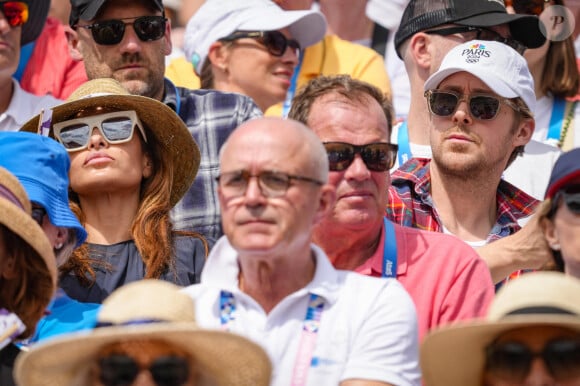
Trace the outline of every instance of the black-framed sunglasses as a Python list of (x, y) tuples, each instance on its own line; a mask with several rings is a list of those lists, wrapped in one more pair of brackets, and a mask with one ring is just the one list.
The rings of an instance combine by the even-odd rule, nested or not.
[(327, 152), (329, 163), (329, 171), (345, 171), (352, 163), (356, 155), (359, 153), (363, 161), (366, 166), (370, 171), (383, 172), (390, 170), (394, 165), (398, 149), (397, 145), (384, 142), (379, 142), (362, 145), (354, 145), (349, 143), (339, 142), (323, 142), (324, 146)]
[(495, 41), (503, 43), (509, 46), (522, 55), (527, 48), (524, 44), (512, 38), (505, 38), (493, 30), (481, 27), (465, 26), (455, 26), (425, 31), (423, 32), (427, 34), (434, 34), (442, 36), (448, 36), (456, 34), (471, 33), (475, 33), (475, 37), (468, 40), (475, 40)]
[(24, 24), (28, 21), (29, 17), (29, 9), (28, 4), (22, 1), (0, 1), (0, 9), (7, 21), (10, 26), (14, 28), (20, 26)]
[(470, 114), (475, 118), (481, 120), (492, 120), (498, 115), (501, 103), (506, 104), (516, 111), (520, 111), (515, 103), (509, 99), (487, 94), (476, 93), (476, 94), (465, 95), (452, 91), (432, 90), (428, 90), (423, 94), (427, 100), (428, 109), (432, 114), (443, 117), (451, 116), (457, 109), (461, 101), (466, 100), (469, 107)]
[(47, 214), (47, 212), (45, 208), (36, 206), (33, 206), (31, 212), (31, 216), (37, 224), (38, 223), (41, 227), (43, 223), (44, 222), (44, 218)]
[[(119, 354), (114, 354), (99, 359), (99, 378), (101, 383), (105, 386), (123, 386), (132, 385), (139, 373), (143, 370), (139, 364), (130, 356)], [(151, 363), (147, 369), (151, 375), (157, 386), (180, 386), (185, 384), (189, 377), (189, 363), (186, 358), (175, 356), (162, 356), (157, 358)]]
[(236, 171), (221, 173), (216, 179), (222, 194), (228, 198), (233, 198), (242, 196), (245, 194), (251, 178), (256, 177), (258, 182), (258, 186), (263, 196), (268, 197), (278, 197), (283, 196), (292, 184), (292, 180), (302, 181), (321, 186), (323, 182), (309, 177), (293, 175), (281, 172), (265, 170), (253, 175), (248, 170), (238, 170)]
[[(143, 17), (106, 20), (87, 25), (76, 25), (74, 26), (91, 30), (94, 41), (100, 45), (115, 45), (120, 43), (124, 36), (127, 25), (132, 25), (135, 32), (139, 39), (145, 42), (154, 41), (162, 38), (165, 34), (167, 19), (163, 16), (141, 16)], [(124, 20), (133, 20), (128, 22)]]
[(570, 338), (564, 339), (561, 338), (547, 342), (540, 352), (535, 352), (523, 343), (517, 342), (494, 343), (486, 348), (486, 371), (498, 378), (515, 383), (522, 383), (529, 373), (532, 362), (536, 357), (540, 357), (544, 362), (547, 369), (557, 382), (560, 382), (580, 377), (580, 338)]
[(277, 57), (283, 56), (287, 48), (289, 47), (294, 50), (296, 55), (299, 55), (301, 47), (297, 40), (293, 39), (288, 39), (284, 34), (279, 31), (236, 31), (230, 35), (220, 39), (220, 41), (232, 41), (244, 38), (252, 38), (257, 40), (264, 45), (270, 54)]

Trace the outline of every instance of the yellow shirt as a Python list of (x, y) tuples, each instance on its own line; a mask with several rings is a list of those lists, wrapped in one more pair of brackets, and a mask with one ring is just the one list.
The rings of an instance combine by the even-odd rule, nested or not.
[[(302, 67), (298, 79), (298, 89), (303, 86), (309, 81), (319, 75), (329, 75), (348, 74), (353, 78), (365, 81), (377, 87), (391, 97), (391, 92), (389, 79), (385, 67), (383, 58), (373, 50), (364, 46), (341, 39), (333, 35), (327, 35), (322, 41), (306, 49)], [(200, 82), (193, 70), (192, 65), (183, 58), (177, 58), (170, 62), (166, 69), (165, 75), (176, 85), (193, 89), (200, 88)], [(282, 103), (271, 107), (266, 111), (265, 116), (280, 116), (282, 112)]]

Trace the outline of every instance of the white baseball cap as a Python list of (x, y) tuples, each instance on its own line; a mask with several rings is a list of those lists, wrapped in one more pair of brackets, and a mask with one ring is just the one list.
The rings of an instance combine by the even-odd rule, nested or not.
[(512, 48), (502, 42), (473, 40), (457, 46), (450, 50), (444, 58), (438, 71), (431, 75), (424, 84), (424, 90), (436, 89), (442, 81), (451, 75), (460, 72), (468, 72), (481, 80), (497, 94), (505, 98), (512, 98), (521, 97), (531, 111), (535, 111), (536, 98), (534, 90), (534, 81), (524, 57)]
[(284, 10), (270, 0), (206, 0), (187, 23), (184, 39), (184, 50), (187, 60), (191, 61), (197, 74), (200, 74), (209, 51), (209, 47), (216, 41), (229, 35), (238, 30), (251, 31), (273, 31), (288, 28), (292, 36), (299, 43), (302, 48), (315, 44), (324, 37), (326, 30), (326, 20), (320, 12), (311, 10), (304, 10), (288, 11)]

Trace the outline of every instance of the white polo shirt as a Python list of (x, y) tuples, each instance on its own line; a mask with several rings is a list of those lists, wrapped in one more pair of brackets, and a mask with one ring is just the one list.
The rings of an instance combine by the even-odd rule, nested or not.
[[(367, 277), (353, 272), (335, 270), (322, 250), (316, 246), (311, 245), (317, 260), (314, 279), (304, 288), (286, 297), (267, 315), (260, 305), (238, 288), (238, 272), (237, 254), (224, 235), (212, 249), (202, 273), (200, 284), (187, 287), (184, 291), (196, 300), (196, 320), (201, 327), (219, 329), (225, 328), (257, 342), (268, 352), (274, 367), (272, 386), (291, 385), (298, 349), (303, 339), (302, 330), (311, 295), (316, 293), (324, 302), (314, 350), (306, 360), (310, 364), (305, 385), (337, 385), (345, 379), (359, 379), (376, 380), (400, 386), (420, 385), (420, 372), (418, 362), (418, 338), (416, 312), (411, 298), (396, 280)], [(223, 291), (232, 295), (235, 304), (234, 319), (226, 326), (221, 323)]]

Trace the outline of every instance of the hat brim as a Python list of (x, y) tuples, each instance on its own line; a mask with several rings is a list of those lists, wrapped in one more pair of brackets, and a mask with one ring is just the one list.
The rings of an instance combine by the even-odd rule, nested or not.
[(547, 191), (545, 195), (545, 198), (553, 198), (556, 193), (563, 187), (571, 181), (580, 178), (580, 169), (566, 175), (560, 179), (552, 183), (552, 184)]
[(22, 386), (50, 386), (54, 385), (65, 386), (88, 386), (88, 370), (100, 349), (111, 343), (139, 339), (159, 339), (175, 345), (187, 351), (193, 358), (203, 373), (207, 374), (221, 386), (265, 386), (269, 384), (271, 375), (270, 361), (265, 353), (259, 346), (236, 334), (214, 330), (201, 330), (191, 323), (155, 323), (157, 324), (98, 328), (91, 331), (84, 331), (48, 340), (37, 345), (30, 351), (18, 357), (15, 366), (14, 373), (17, 383)]
[(21, 46), (22, 46), (36, 40), (42, 31), (44, 27), (50, 7), (50, 1), (46, 0), (29, 0), (27, 2), (29, 10), (29, 17), (27, 22), (22, 25), (21, 38)]
[(546, 38), (542, 33), (540, 27), (540, 21), (537, 17), (529, 15), (510, 14), (503, 12), (481, 14), (452, 22), (459, 25), (464, 25), (478, 27), (490, 27), (505, 24), (509, 25), (511, 36), (515, 39), (523, 44), (528, 48), (537, 48), (545, 44)]
[(516, 328), (546, 325), (567, 328), (580, 331), (580, 322), (576, 316), (554, 315), (522, 315), (508, 317), (504, 320), (496, 322), (480, 321), (464, 325), (448, 326), (431, 332), (425, 339), (421, 347), (420, 360), (424, 383), (431, 386), (454, 386), (477, 385), (481, 384), (485, 362), (485, 348), (502, 333)]
[[(30, 215), (7, 200), (0, 198), (0, 223), (21, 238), (35, 250), (42, 259), (46, 268), (45, 274), (51, 277), (53, 283), (53, 287), (56, 288), (57, 278), (56, 260), (51, 246), (42, 229), (33, 219)], [(25, 298), (30, 298), (25, 295)]]
[[(179, 201), (190, 187), (197, 173), (200, 162), (200, 151), (191, 134), (179, 116), (165, 104), (150, 98), (136, 95), (121, 95), (109, 94), (83, 98), (56, 106), (52, 108), (52, 123), (59, 122), (70, 119), (79, 111), (96, 106), (111, 108), (117, 111), (134, 110), (144, 124), (149, 144), (157, 145), (159, 150), (165, 152), (173, 165), (173, 177), (170, 201), (171, 208)], [(36, 116), (24, 124), (20, 130), (30, 132), (38, 132), (40, 116)], [(54, 138), (51, 124), (50, 136)]]
[(440, 83), (448, 77), (459, 72), (467, 72), (478, 78), (494, 91), (497, 94), (505, 98), (515, 98), (519, 96), (510, 86), (510, 85), (504, 82), (494, 73), (483, 69), (477, 66), (455, 66), (446, 68), (437, 72), (427, 79), (424, 85), (425, 90), (434, 89), (438, 87)]
[(326, 32), (326, 21), (324, 17), (321, 13), (309, 10), (297, 11), (285, 11), (277, 6), (262, 10), (263, 13), (258, 20), (256, 17), (249, 18), (247, 22), (241, 24), (236, 30), (251, 30), (272, 31), (287, 28), (295, 40), (299, 42), (301, 49), (312, 45), (323, 39)]

